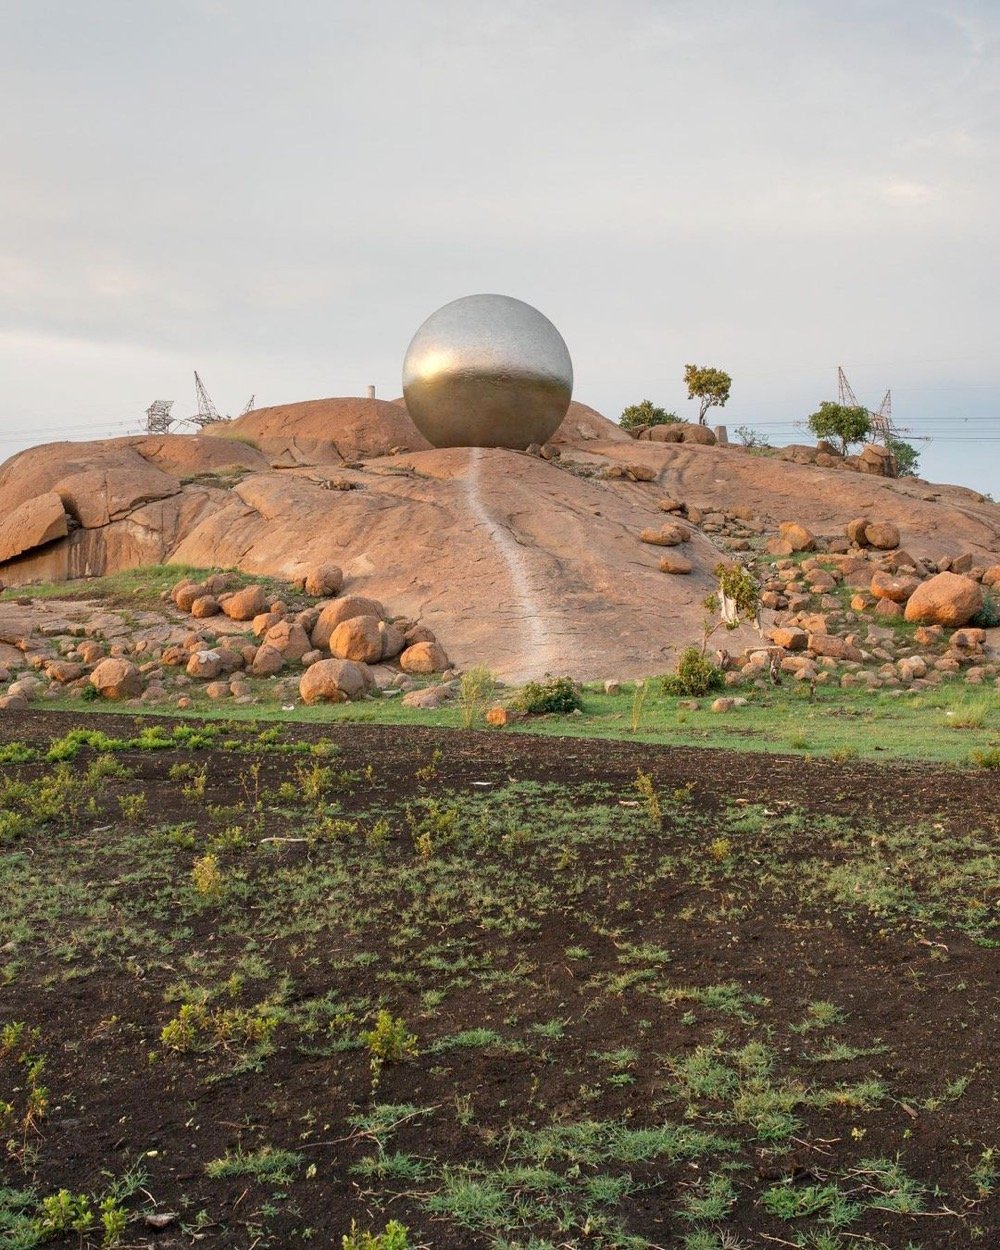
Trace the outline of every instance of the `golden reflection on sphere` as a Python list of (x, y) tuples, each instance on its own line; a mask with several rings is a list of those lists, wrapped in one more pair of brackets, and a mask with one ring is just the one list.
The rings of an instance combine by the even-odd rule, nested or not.
[(462, 297), (435, 311), (418, 329), (406, 352), (403, 367), (403, 394), (413, 423), (434, 447), (469, 446), (522, 448), (547, 442), (565, 417), (572, 394), (573, 372), (568, 349), (557, 329), (542, 313), (523, 301), (494, 293)]

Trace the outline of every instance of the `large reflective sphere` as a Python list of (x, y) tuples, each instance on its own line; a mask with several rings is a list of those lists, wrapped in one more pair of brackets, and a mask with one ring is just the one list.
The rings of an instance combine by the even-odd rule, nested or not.
[(408, 412), (418, 429), (435, 447), (468, 446), (524, 448), (546, 442), (562, 422), (572, 397), (572, 365), (566, 344), (552, 323), (532, 306), (511, 297), (482, 293), (455, 300), (433, 313), (416, 332), (403, 361), (403, 391)]

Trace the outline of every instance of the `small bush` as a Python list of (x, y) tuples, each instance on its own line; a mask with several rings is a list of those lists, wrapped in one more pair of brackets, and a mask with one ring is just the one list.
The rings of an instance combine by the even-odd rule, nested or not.
[(382, 1234), (375, 1234), (358, 1229), (356, 1222), (352, 1220), (351, 1232), (342, 1237), (342, 1250), (408, 1250), (409, 1244), (407, 1227), (395, 1220), (390, 1220)]
[(582, 703), (578, 689), (570, 677), (566, 676), (556, 678), (548, 677), (542, 682), (528, 682), (519, 694), (518, 703), (524, 712), (531, 714), (556, 713), (568, 713), (582, 708)]
[(697, 648), (692, 646), (685, 649), (678, 659), (675, 674), (663, 676), (662, 681), (664, 692), (671, 695), (680, 695), (692, 697), (699, 697), (722, 688), (724, 684), (723, 671), (706, 658)]
[(462, 724), (464, 728), (472, 728), (481, 715), (484, 707), (493, 697), (496, 689), (496, 676), (484, 665), (478, 665), (464, 672), (460, 680), (459, 697)]
[(982, 750), (975, 750), (970, 753), (970, 759), (979, 768), (990, 770), (1000, 770), (1000, 748), (991, 748)]
[(382, 1069), (388, 1063), (397, 1063), (407, 1058), (415, 1057), (418, 1053), (418, 1040), (415, 1034), (410, 1033), (403, 1017), (393, 1017), (389, 1011), (383, 1009), (378, 1012), (373, 1028), (361, 1034), (361, 1039), (369, 1053), (373, 1090), (378, 1085)]
[(653, 404), (649, 399), (645, 399), (638, 404), (628, 406), (623, 411), (618, 421), (621, 428), (630, 431), (665, 424), (679, 423), (681, 419), (677, 414)]
[(992, 628), (1000, 626), (1000, 605), (995, 596), (985, 591), (982, 607), (970, 621), (970, 625), (977, 628)]

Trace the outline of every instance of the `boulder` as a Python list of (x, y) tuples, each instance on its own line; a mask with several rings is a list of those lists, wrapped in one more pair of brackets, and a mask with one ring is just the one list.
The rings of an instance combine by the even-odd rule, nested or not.
[(418, 624), (414, 624), (404, 630), (404, 639), (407, 646), (420, 642), (436, 642), (436, 637), (432, 631), (425, 626)]
[(382, 621), (378, 627), (382, 642), (381, 660), (393, 659), (405, 649), (406, 641), (404, 634), (394, 623)]
[(982, 579), (982, 584), (988, 587), (995, 588), (1000, 588), (1000, 564), (996, 564), (989, 567), (984, 571)]
[(680, 441), (684, 443), (690, 443), (708, 446), (714, 446), (718, 441), (713, 431), (706, 426), (695, 423), (680, 423), (679, 427), (681, 434)]
[(26, 500), (0, 519), (0, 564), (21, 554), (65, 536), (69, 533), (68, 519), (60, 495), (54, 491), (49, 491), (34, 498)]
[(281, 670), (284, 664), (284, 658), (281, 652), (273, 646), (266, 643), (259, 647), (254, 658), (251, 671), (255, 677), (263, 677), (272, 676)]
[(86, 639), (77, 644), (76, 650), (79, 654), (82, 661), (86, 664), (94, 664), (102, 658), (104, 653), (101, 644), (95, 640), (91, 639)]
[(381, 602), (361, 596), (350, 595), (327, 604), (322, 610), (311, 633), (311, 640), (314, 647), (327, 650), (333, 630), (343, 621), (358, 616), (370, 616), (379, 619), (385, 619), (386, 614)]
[(211, 648), (192, 651), (185, 670), (188, 676), (199, 679), (209, 681), (218, 678), (222, 671), (222, 662), (219, 653)]
[(886, 477), (896, 477), (896, 468), (894, 459), (891, 452), (888, 448), (875, 444), (867, 444), (857, 458), (858, 463), (857, 467), (863, 473)]
[(64, 684), (74, 681), (85, 675), (86, 669), (83, 664), (65, 660), (55, 660), (45, 663), (45, 674), (53, 681)]
[(981, 628), (962, 628), (954, 632), (950, 639), (950, 646), (960, 650), (978, 652), (983, 646), (986, 640), (986, 631)]
[(903, 617), (903, 607), (901, 603), (889, 598), (881, 598), (877, 600), (874, 609), (874, 614), (882, 618), (891, 619), (897, 619)]
[(912, 595), (920, 585), (920, 581), (917, 577), (897, 576), (881, 570), (877, 570), (872, 577), (870, 585), (871, 594), (878, 599), (887, 599), (899, 603), (905, 603)]
[(693, 443), (705, 445), (714, 445), (717, 441), (713, 432), (706, 426), (694, 423), (680, 422), (671, 422), (650, 427), (640, 431), (638, 436), (640, 440), (664, 443)]
[(383, 642), (379, 627), (381, 621), (374, 615), (359, 615), (343, 620), (334, 628), (329, 641), (330, 652), (338, 658), (367, 663), (376, 663), (382, 658)]
[(270, 627), (264, 636), (263, 642), (281, 653), (286, 661), (300, 660), (311, 648), (311, 642), (304, 628), (296, 621), (283, 620)]
[(899, 546), (900, 536), (898, 528), (891, 522), (870, 522), (865, 528), (865, 535), (868, 545), (880, 550), (890, 550)]
[(844, 639), (833, 635), (812, 633), (808, 639), (808, 649), (818, 656), (826, 656), (834, 659), (860, 663), (864, 660), (861, 651)]
[(693, 567), (692, 562), (681, 555), (672, 552), (661, 557), (659, 564), (660, 571), (667, 574), (678, 575), (691, 574)]
[(169, 597), (172, 602), (177, 603), (177, 597), (180, 592), (197, 584), (191, 578), (183, 578), (172, 586), (169, 592)]
[(402, 705), (407, 707), (431, 709), (439, 707), (451, 697), (451, 690), (443, 684), (410, 691), (402, 697)]
[(142, 690), (142, 681), (138, 668), (132, 663), (123, 659), (107, 658), (99, 662), (90, 674), (90, 682), (103, 698), (114, 700), (131, 698), (139, 695)]
[(806, 632), (794, 627), (776, 627), (769, 631), (768, 638), (776, 645), (787, 651), (795, 652), (805, 650), (808, 643), (808, 636)]
[(221, 602), (222, 610), (226, 616), (233, 620), (242, 622), (251, 621), (266, 610), (268, 606), (267, 596), (262, 586), (256, 584), (248, 586), (225, 597)]
[(339, 659), (326, 659), (311, 665), (302, 676), (299, 686), (300, 696), (307, 705), (322, 702), (341, 702), (360, 699), (375, 685), (367, 667), (352, 661)]
[(400, 665), (404, 672), (416, 674), (426, 674), (442, 672), (449, 667), (448, 657), (437, 642), (418, 642), (406, 648), (400, 656)]
[(910, 656), (897, 660), (896, 669), (901, 679), (908, 682), (926, 676), (928, 669), (927, 661), (922, 656)]
[(305, 576), (303, 586), (305, 594), (317, 598), (326, 598), (338, 595), (343, 586), (344, 578), (342, 569), (338, 566), (331, 564), (322, 564), (310, 570)]
[(255, 637), (262, 638), (273, 627), (284, 619), (284, 612), (269, 610), (254, 617), (251, 626), (251, 631)]
[(904, 615), (907, 621), (957, 628), (967, 624), (983, 607), (983, 591), (979, 584), (967, 577), (949, 572), (942, 572), (922, 583), (907, 601)]
[(245, 666), (246, 660), (241, 650), (236, 650), (231, 647), (221, 646), (214, 649), (218, 657), (222, 673), (229, 674), (241, 669)]
[(215, 595), (207, 594), (194, 599), (190, 606), (191, 615), (198, 619), (205, 619), (219, 614), (221, 609)]
[(184, 612), (190, 612), (194, 602), (210, 593), (205, 584), (188, 581), (177, 585), (172, 593), (172, 597), (178, 609)]
[(806, 527), (794, 522), (782, 522), (779, 526), (779, 535), (781, 540), (789, 545), (791, 552), (811, 551), (816, 549), (816, 538)]

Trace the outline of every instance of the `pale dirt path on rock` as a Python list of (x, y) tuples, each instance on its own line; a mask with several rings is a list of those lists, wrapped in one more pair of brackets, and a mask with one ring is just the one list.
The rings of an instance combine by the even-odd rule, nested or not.
[[(469, 448), (468, 472), (465, 478), (465, 499), (474, 519), (487, 534), (507, 571), (513, 592), (514, 617), (513, 624), (520, 636), (517, 652), (520, 669), (509, 673), (510, 680), (521, 682), (558, 672), (560, 659), (552, 638), (564, 632), (565, 624), (548, 594), (532, 585), (538, 572), (529, 568), (521, 547), (510, 526), (510, 517), (499, 520), (494, 491), (489, 490), (481, 475), (482, 448)], [(498, 616), (503, 614), (502, 605), (482, 605), (492, 607)], [(498, 480), (494, 478), (490, 482), (495, 486)]]

